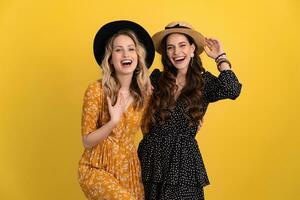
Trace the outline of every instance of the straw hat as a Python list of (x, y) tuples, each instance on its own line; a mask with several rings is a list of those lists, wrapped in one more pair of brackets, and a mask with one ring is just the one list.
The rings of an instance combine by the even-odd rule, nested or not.
[(162, 47), (161, 43), (164, 37), (165, 37), (170, 34), (174, 33), (178, 33), (185, 34), (189, 36), (193, 39), (195, 44), (197, 47), (197, 51), (196, 53), (200, 54), (203, 52), (205, 44), (205, 37), (200, 33), (194, 30), (192, 26), (189, 24), (185, 22), (179, 21), (175, 21), (177, 22), (172, 22), (168, 24), (165, 28), (165, 30), (158, 32), (152, 36), (152, 39), (154, 43), (155, 49), (159, 54), (162, 54)]

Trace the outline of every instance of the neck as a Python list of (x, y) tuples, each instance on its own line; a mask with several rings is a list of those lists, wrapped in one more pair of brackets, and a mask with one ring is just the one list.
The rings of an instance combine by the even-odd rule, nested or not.
[(178, 82), (182, 82), (185, 81), (187, 72), (187, 68), (179, 70), (178, 70), (176, 79)]
[(129, 91), (132, 78), (133, 75), (132, 74), (126, 75), (119, 75), (121, 74), (117, 75), (119, 74), (116, 75), (121, 85), (120, 91), (124, 92), (128, 92)]

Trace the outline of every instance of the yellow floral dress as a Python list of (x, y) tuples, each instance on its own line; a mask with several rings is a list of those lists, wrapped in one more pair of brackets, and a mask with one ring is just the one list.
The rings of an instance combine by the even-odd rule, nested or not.
[[(141, 178), (141, 174), (140, 163), (137, 155), (137, 151), (134, 144), (134, 139), (135, 133), (139, 130), (143, 113), (147, 104), (146, 102), (144, 108), (140, 109), (135, 109), (131, 104), (127, 109), (117, 127), (115, 127), (108, 137), (97, 145), (90, 149), (85, 149), (79, 164), (78, 176), (80, 185), (87, 198), (90, 200), (144, 200), (144, 191)], [(102, 86), (101, 81), (96, 81), (88, 86), (84, 97), (82, 119), (82, 135), (88, 134), (94, 131), (109, 121), (109, 114), (106, 99)]]

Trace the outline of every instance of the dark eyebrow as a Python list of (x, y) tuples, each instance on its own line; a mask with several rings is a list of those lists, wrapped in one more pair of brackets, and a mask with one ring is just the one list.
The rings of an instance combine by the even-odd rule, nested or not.
[[(183, 41), (181, 42), (177, 43), (179, 44), (187, 44), (187, 42)], [(172, 44), (171, 44), (167, 44), (167, 46), (176, 46)]]

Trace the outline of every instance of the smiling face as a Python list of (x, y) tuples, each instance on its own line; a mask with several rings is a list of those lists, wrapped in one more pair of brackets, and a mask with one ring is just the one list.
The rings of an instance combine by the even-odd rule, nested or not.
[(138, 60), (138, 56), (136, 50), (136, 46), (134, 42), (129, 36), (125, 35), (119, 35), (114, 39), (112, 48), (111, 63), (113, 66), (115, 70), (116, 74), (124, 75), (133, 74), (133, 73), (137, 66)]
[(177, 70), (187, 70), (188, 67), (191, 59), (191, 57), (194, 53), (195, 49), (195, 45), (190, 43), (185, 35), (177, 33), (173, 33), (168, 36), (166, 42), (166, 49), (167, 55), (172, 64), (176, 67)]

